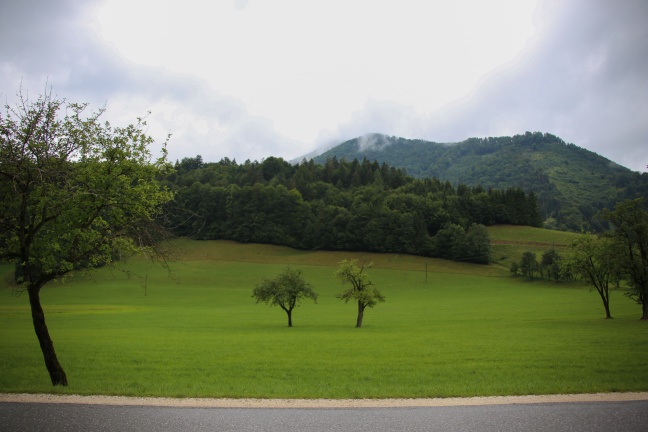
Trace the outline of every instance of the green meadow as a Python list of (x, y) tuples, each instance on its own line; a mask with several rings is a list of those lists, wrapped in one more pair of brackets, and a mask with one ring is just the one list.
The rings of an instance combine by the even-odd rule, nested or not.
[[(29, 392), (183, 397), (282, 398), (403, 398), (648, 391), (648, 323), (640, 321), (640, 308), (618, 291), (612, 292), (612, 320), (606, 320), (598, 295), (583, 286), (511, 278), (500, 265), (483, 266), (393, 254), (382, 254), (296, 251), (289, 248), (218, 241), (204, 242), (181, 240), (176, 243), (182, 258), (172, 264), (172, 273), (135, 259), (124, 267), (137, 276), (129, 278), (121, 269), (103, 269), (43, 288), (42, 297), (50, 332), (70, 384), (67, 388), (51, 387), (32, 326), (26, 294), (14, 297), (8, 285), (10, 266), (0, 266), (0, 392)], [(287, 265), (300, 269), (319, 294), (318, 303), (305, 302), (293, 312), (294, 327), (288, 329), (286, 315), (280, 308), (256, 304), (250, 293), (261, 277), (274, 277)], [(343, 288), (333, 275), (337, 262), (347, 257), (375, 262), (369, 274), (386, 297), (386, 302), (366, 311), (363, 328), (355, 329), (356, 306), (334, 298)], [(525, 243), (500, 231), (493, 241)]]
[(538, 228), (525, 226), (514, 226), (500, 225), (498, 226), (492, 226), (487, 228), (491, 242), (491, 258), (494, 264), (499, 265), (508, 270), (514, 261), (519, 261), (524, 252), (529, 251), (536, 253), (538, 260), (541, 260), (542, 253), (550, 249), (554, 249), (562, 254), (573, 241), (578, 238), (579, 234)]

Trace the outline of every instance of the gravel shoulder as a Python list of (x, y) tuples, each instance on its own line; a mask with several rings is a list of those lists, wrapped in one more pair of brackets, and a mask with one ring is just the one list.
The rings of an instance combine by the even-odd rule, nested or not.
[(0, 402), (82, 404), (93, 405), (141, 406), (182, 407), (247, 408), (365, 408), (410, 407), (461, 406), (516, 404), (562, 403), (567, 402), (615, 402), (648, 400), (648, 392), (634, 392), (632, 393), (610, 393), (554, 395), (505, 396), (487, 397), (457, 398), (401, 399), (244, 399), (190, 398), (150, 398), (111, 396), (92, 396), (37, 394), (0, 394)]

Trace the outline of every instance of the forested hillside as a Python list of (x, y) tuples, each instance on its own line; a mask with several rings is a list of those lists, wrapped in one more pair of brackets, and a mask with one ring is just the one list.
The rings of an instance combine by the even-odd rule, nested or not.
[(506, 224), (539, 226), (541, 222), (535, 195), (524, 193), (521, 189), (487, 190), (481, 187), (454, 186), (450, 183), (429, 178), (417, 179), (407, 176), (403, 170), (365, 160), (340, 161), (333, 157), (320, 166), (311, 160), (295, 166), (279, 158), (270, 157), (262, 162), (247, 162), (240, 164), (225, 158), (217, 163), (204, 163), (200, 156), (176, 162), (176, 172), (164, 181), (178, 194), (168, 213), (172, 215), (170, 222), (176, 234), (201, 239), (222, 239), (283, 245), (304, 249), (349, 250), (407, 253), (483, 263), (489, 262), (490, 245), (485, 225)]
[(455, 185), (462, 184), (502, 189), (520, 188), (527, 192), (534, 192), (538, 198), (540, 213), (547, 227), (575, 231), (603, 231), (608, 226), (596, 217), (596, 213), (605, 207), (612, 208), (616, 202), (648, 195), (648, 174), (633, 172), (595, 153), (567, 143), (554, 135), (528, 132), (523, 135), (492, 138), (472, 138), (459, 143), (443, 144), (419, 140), (411, 140), (374, 134), (348, 141), (313, 159), (322, 165), (331, 157), (350, 160), (366, 158), (404, 169), (408, 175), (418, 178), (437, 178)]

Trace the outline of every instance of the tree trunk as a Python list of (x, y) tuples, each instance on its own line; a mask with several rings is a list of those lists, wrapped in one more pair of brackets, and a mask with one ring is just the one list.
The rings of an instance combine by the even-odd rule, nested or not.
[(53, 343), (50, 337), (45, 320), (44, 312), (41, 305), (39, 295), (39, 289), (30, 287), (28, 290), (34, 328), (37, 337), (42, 351), (46, 367), (50, 375), (52, 385), (57, 386), (57, 385), (66, 386), (68, 385), (66, 374), (58, 361), (54, 348)]
[(288, 326), (291, 327), (292, 327), (292, 310), (286, 310), (286, 312), (288, 316)]
[(642, 303), (642, 316), (641, 320), (648, 320), (648, 298), (647, 300), (644, 296), (644, 299)]
[(608, 290), (604, 288), (600, 288), (596, 287), (598, 292), (599, 292), (602, 302), (603, 303), (606, 315), (606, 319), (612, 319), (609, 302), (610, 302), (609, 295), (609, 290)]
[(609, 305), (609, 301), (603, 301), (606, 314), (606, 319), (612, 319), (612, 318)]
[(357, 319), (356, 328), (360, 328), (362, 326), (363, 316), (365, 305), (360, 301), (358, 301), (358, 314)]

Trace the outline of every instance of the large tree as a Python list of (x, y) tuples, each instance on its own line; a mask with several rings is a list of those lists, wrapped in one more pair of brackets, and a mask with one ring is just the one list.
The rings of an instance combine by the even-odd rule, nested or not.
[(158, 233), (156, 219), (163, 205), (173, 199), (172, 193), (160, 187), (156, 178), (169, 170), (164, 145), (161, 158), (153, 159), (149, 147), (154, 141), (142, 131), (146, 123), (139, 119), (137, 124), (122, 128), (99, 122), (103, 110), (86, 114), (87, 104), (67, 103), (47, 92), (35, 101), (30, 101), (20, 93), (16, 106), (7, 106), (4, 115), (0, 113), (0, 260), (14, 263), (17, 289), (28, 293), (34, 329), (53, 385), (67, 385), (67, 377), (58, 360), (46, 323), (40, 296), (41, 289), (49, 283), (81, 268), (86, 269), (106, 265), (120, 258), (145, 251), (149, 256), (165, 256), (156, 242)]
[(643, 197), (618, 203), (612, 211), (608, 210), (603, 212), (603, 218), (611, 222), (614, 226), (613, 236), (623, 245), (624, 252), (622, 258), (623, 269), (630, 283), (629, 296), (642, 305), (642, 320), (648, 320), (648, 214)]
[(366, 265), (364, 263), (359, 265), (357, 260), (343, 260), (339, 262), (338, 268), (335, 273), (338, 279), (349, 286), (341, 293), (337, 297), (347, 302), (351, 300), (357, 300), (357, 313), (356, 328), (360, 328), (362, 325), (365, 307), (374, 307), (378, 302), (384, 302), (385, 298), (373, 284), (365, 270), (367, 268), (372, 266), (372, 262)]
[(309, 298), (317, 302), (318, 295), (313, 289), (311, 285), (304, 280), (301, 270), (288, 268), (273, 279), (269, 279), (265, 278), (254, 288), (252, 296), (257, 299), (257, 303), (264, 302), (272, 306), (277, 305), (286, 312), (288, 319), (288, 326), (292, 328), (292, 311), (299, 303), (302, 298)]
[(616, 284), (620, 277), (620, 262), (618, 258), (621, 252), (619, 249), (619, 243), (612, 238), (608, 237), (595, 237), (589, 234), (578, 238), (571, 244), (567, 258), (567, 267), (572, 274), (579, 276), (589, 285), (593, 286), (600, 295), (605, 311), (607, 320), (612, 318), (610, 307), (610, 284)]

